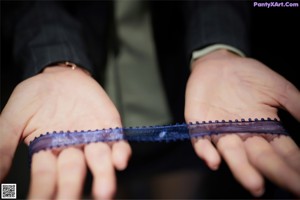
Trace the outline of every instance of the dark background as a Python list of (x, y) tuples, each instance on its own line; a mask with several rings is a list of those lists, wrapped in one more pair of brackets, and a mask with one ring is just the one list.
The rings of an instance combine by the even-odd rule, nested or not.
[[(300, 79), (299, 74), (300, 63), (299, 59), (300, 55), (299, 50), (300, 44), (299, 19), (299, 8), (252, 8), (251, 41), (252, 57), (256, 58), (279, 73), (295, 85), (299, 90), (300, 86)], [(6, 4), (1, 2), (1, 92), (1, 100), (0, 105), (2, 110), (15, 86), (21, 81), (21, 74), (13, 64), (11, 53), (11, 38), (7, 36), (8, 29), (10, 22), (8, 17), (12, 13), (11, 7), (7, 7)], [(207, 184), (207, 189), (212, 198), (252, 198), (233, 178), (226, 165), (224, 163), (218, 172), (211, 173), (211, 177)], [(27, 192), (29, 185), (29, 180), (28, 151), (26, 146), (22, 144), (18, 147), (16, 154), (11, 170), (4, 182), (9, 183), (17, 183), (18, 193), (18, 198), (26, 198)], [(284, 111), (280, 111), (279, 114), (284, 125), (288, 130), (299, 146), (300, 143), (300, 124), (294, 118)], [(263, 198), (290, 198), (290, 194), (277, 188), (272, 184), (267, 181), (267, 189)]]

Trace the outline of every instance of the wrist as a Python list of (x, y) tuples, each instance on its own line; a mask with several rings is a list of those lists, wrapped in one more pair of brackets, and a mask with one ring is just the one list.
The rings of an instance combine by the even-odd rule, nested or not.
[(204, 56), (194, 60), (191, 66), (191, 70), (192, 70), (197, 66), (204, 62), (210, 61), (225, 60), (230, 58), (239, 57), (241, 57), (240, 56), (226, 49), (220, 49), (213, 51)]

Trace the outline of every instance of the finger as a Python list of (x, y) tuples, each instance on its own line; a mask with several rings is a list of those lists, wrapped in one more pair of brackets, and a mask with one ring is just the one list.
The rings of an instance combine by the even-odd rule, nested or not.
[(294, 170), (285, 163), (283, 159), (280, 158), (272, 148), (272, 146), (264, 139), (260, 137), (254, 137), (248, 138), (245, 142), (246, 150), (249, 157), (251, 163), (263, 174), (268, 178), (281, 187), (285, 188), (296, 194), (300, 196), (300, 175)]
[(53, 155), (51, 151), (41, 151), (33, 155), (32, 159), (31, 170), (31, 179), (29, 195), (29, 199), (53, 199), (57, 177), (57, 173), (56, 169), (57, 159), (55, 155)]
[(221, 159), (219, 154), (215, 148), (209, 140), (205, 138), (192, 138), (192, 143), (194, 147), (196, 153), (200, 158), (204, 160), (209, 167), (209, 168), (213, 170), (217, 170), (221, 162)]
[(86, 174), (86, 169), (84, 156), (82, 151), (79, 149), (72, 147), (64, 149), (59, 155), (58, 158), (58, 184), (57, 199), (79, 199), (81, 195), (83, 185), (85, 176)]
[(128, 161), (132, 153), (130, 145), (125, 141), (117, 141), (119, 142), (115, 142), (112, 146), (112, 159), (115, 167), (119, 170), (123, 170), (127, 167)]
[(84, 151), (85, 149), (85, 152), (87, 163), (93, 175), (94, 179), (92, 188), (92, 192), (96, 199), (111, 199), (113, 196), (115, 192), (116, 188), (116, 183), (113, 164), (112, 159), (111, 150), (108, 144), (102, 143), (91, 143), (93, 144), (86, 145)]
[(286, 161), (289, 166), (290, 166), (300, 174), (300, 150), (296, 143), (293, 141), (291, 137), (285, 136), (281, 136), (277, 138), (276, 138), (272, 141), (270, 143), (275, 151)]
[(263, 194), (264, 190), (264, 185), (263, 177), (259, 173), (249, 162), (245, 151), (243, 142), (238, 135), (226, 135), (219, 139), (218, 144), (217, 142), (217, 147), (222, 156), (228, 165), (234, 176), (241, 184), (255, 196), (259, 196)]

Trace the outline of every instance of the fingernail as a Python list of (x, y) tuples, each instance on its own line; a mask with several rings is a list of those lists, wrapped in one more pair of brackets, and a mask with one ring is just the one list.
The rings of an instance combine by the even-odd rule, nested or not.
[(99, 184), (99, 185), (96, 192), (95, 192), (96, 194), (96, 198), (99, 199), (111, 199), (113, 194), (112, 190), (110, 190), (112, 189), (108, 187), (106, 183), (105, 185), (105, 182), (101, 182), (101, 184)]
[(214, 171), (218, 170), (219, 166), (220, 165), (211, 165), (211, 169)]
[(127, 166), (128, 159), (127, 161), (127, 158), (122, 154), (120, 153), (116, 155), (115, 165), (118, 170), (120, 171), (124, 170)]
[(263, 195), (265, 191), (264, 187), (263, 187), (259, 189), (258, 189), (253, 192), (253, 194), (255, 197), (259, 197)]
[(219, 166), (220, 165), (215, 163), (217, 162), (210, 162), (206, 161), (206, 165), (209, 166), (210, 169), (214, 171), (218, 170)]

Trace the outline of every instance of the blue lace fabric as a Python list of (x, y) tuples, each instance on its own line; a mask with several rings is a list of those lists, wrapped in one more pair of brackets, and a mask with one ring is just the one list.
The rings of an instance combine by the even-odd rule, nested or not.
[(216, 121), (200, 122), (185, 124), (187, 123), (161, 126), (150, 126), (122, 128), (114, 128), (98, 130), (57, 132), (43, 134), (31, 141), (29, 145), (29, 155), (31, 159), (33, 154), (43, 150), (65, 148), (71, 146), (81, 145), (98, 142), (110, 142), (122, 140), (142, 142), (164, 142), (182, 140), (201, 137), (210, 137), (221, 136), (225, 134), (238, 134), (242, 136), (247, 134), (247, 137), (253, 135), (258, 135), (262, 136), (268, 140), (281, 135), (288, 135), (287, 131), (278, 119), (265, 119), (253, 119), (243, 120), (245, 119), (230, 121)]

